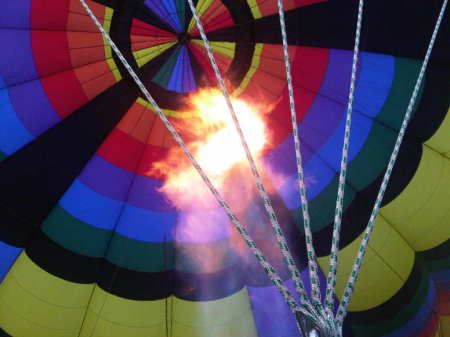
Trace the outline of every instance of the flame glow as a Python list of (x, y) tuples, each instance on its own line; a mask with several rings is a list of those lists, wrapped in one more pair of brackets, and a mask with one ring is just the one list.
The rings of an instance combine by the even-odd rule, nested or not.
[[(182, 126), (184, 132), (189, 132), (198, 139), (188, 144), (190, 149), (202, 168), (218, 189), (222, 188), (225, 181), (237, 165), (248, 165), (246, 155), (237, 132), (223, 95), (218, 90), (204, 90), (192, 96), (190, 101), (194, 110), (188, 113), (195, 118), (189, 118)], [(183, 208), (189, 203), (196, 201), (211, 207), (211, 197), (204, 194), (210, 194), (204, 185), (195, 169), (186, 161), (180, 149), (174, 148), (164, 160), (153, 165), (153, 169), (166, 176), (166, 182), (162, 190), (177, 207)], [(242, 100), (232, 99), (232, 103), (249, 148), (254, 158), (258, 158), (261, 154), (269, 139), (265, 124), (258, 111)]]
[[(165, 182), (160, 190), (180, 212), (174, 232), (175, 243), (178, 250), (200, 269), (205, 272), (213, 272), (221, 268), (225, 260), (229, 258), (229, 248), (239, 255), (246, 255), (245, 246), (223, 211), (194, 168), (186, 158), (178, 146), (169, 150), (168, 156), (159, 162), (153, 164), (151, 173), (163, 175)], [(185, 112), (188, 117), (176, 120), (177, 126), (182, 133), (184, 139), (192, 139), (186, 144), (202, 168), (236, 214), (242, 214), (255, 196), (254, 184), (244, 150), (222, 93), (216, 90), (203, 90), (191, 97), (192, 111)], [(262, 113), (242, 100), (232, 99), (233, 106), (252, 155), (256, 160), (260, 157), (269, 140), (268, 133), (262, 117)], [(219, 245), (208, 244), (226, 239), (228, 250)], [(205, 243), (201, 249), (194, 245), (188, 245), (192, 242)]]

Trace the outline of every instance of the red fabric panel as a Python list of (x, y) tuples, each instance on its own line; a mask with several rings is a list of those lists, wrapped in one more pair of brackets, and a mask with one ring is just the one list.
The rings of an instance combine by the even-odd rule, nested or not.
[(50, 31), (54, 29), (64, 30), (68, 18), (69, 8), (69, 2), (66, 0), (61, 0), (54, 3), (47, 0), (33, 0), (32, 5), (31, 26), (42, 28), (48, 30), (32, 30), (31, 35), (31, 40), (34, 59), (37, 71), (42, 78), (41, 83), (51, 103), (60, 117), (64, 118), (86, 102), (87, 98), (76, 76), (72, 70), (72, 66), (67, 36), (67, 32), (63, 31)]
[(168, 37), (175, 38), (175, 35), (172, 33), (161, 29), (136, 19), (133, 19), (132, 24), (131, 31), (131, 35), (141, 35), (148, 36), (153, 38), (162, 37)]
[(423, 330), (418, 337), (434, 337), (439, 326), (439, 322), (436, 315), (434, 314), (432, 314), (429, 319), (426, 325)]
[[(257, 0), (258, 6), (261, 13), (262, 17), (268, 16), (273, 14), (278, 13), (277, 1), (269, 1)], [(285, 12), (286, 11), (300, 7), (308, 6), (313, 4), (328, 1), (326, 0), (285, 0), (284, 5)]]
[(102, 157), (116, 166), (121, 168), (130, 172), (135, 172), (138, 166), (145, 145), (119, 130), (114, 129), (99, 148), (97, 152)]
[[(271, 112), (266, 116), (272, 132), (271, 139), (272, 148), (281, 143), (292, 130), (290, 116), (289, 101), (284, 64), (281, 47), (277, 46), (265, 45), (261, 53), (260, 62), (258, 69), (252, 78), (249, 84), (240, 97), (252, 104), (256, 104), (260, 109)], [(294, 92), (298, 123), (302, 120), (312, 104), (324, 78), (328, 63), (329, 51), (325, 49), (306, 47), (291, 47), (289, 48), (292, 61), (292, 75), (296, 80), (294, 83)]]

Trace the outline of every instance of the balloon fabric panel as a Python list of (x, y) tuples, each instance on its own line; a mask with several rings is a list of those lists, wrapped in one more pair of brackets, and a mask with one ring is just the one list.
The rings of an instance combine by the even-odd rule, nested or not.
[[(77, 0), (30, 0), (7, 3), (0, 11), (0, 42), (3, 47), (0, 65), (0, 336), (173, 336), (299, 336), (289, 309), (248, 251), (236, 249), (237, 235), (220, 209), (190, 205), (188, 210), (176, 208), (161, 190), (169, 176), (152, 171), (154, 163), (164, 161), (175, 144), (152, 109), (140, 97), (137, 88)], [(446, 17), (374, 232), (344, 327), (344, 336), (449, 337), (450, 274), (448, 218), (449, 184), (449, 84), (448, 21)], [(428, 43), (439, 1), (412, 1), (405, 9), (401, 4), (381, 1), (367, 4), (363, 23), (362, 50), (357, 77), (341, 244), (337, 293), (339, 297), (356, 251)], [(345, 112), (350, 75), (356, 0), (345, 6), (336, 1), (294, 0), (285, 3), (295, 96), (316, 249), (322, 269), (327, 269)], [(261, 108), (271, 138), (261, 157), (265, 180), (305, 283), (309, 285), (299, 200), (295, 186), (295, 164), (277, 9), (275, 1), (200, 1), (196, 3), (215, 57), (233, 95)], [(96, 16), (185, 139), (195, 139), (182, 125), (190, 121), (188, 95), (214, 85), (216, 81), (188, 7), (180, 0), (150, 0), (142, 2), (87, 1)], [(244, 223), (281, 274), (288, 288), (294, 291), (260, 205), (253, 199), (242, 213)], [(190, 233), (185, 225), (195, 220), (203, 231)], [(235, 180), (232, 186), (236, 191), (244, 184)]]

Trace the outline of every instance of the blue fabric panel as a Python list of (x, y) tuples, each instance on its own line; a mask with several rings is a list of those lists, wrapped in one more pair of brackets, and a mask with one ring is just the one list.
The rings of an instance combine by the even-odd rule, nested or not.
[(162, 3), (166, 9), (166, 10), (169, 14), (169, 16), (168, 20), (169, 20), (173, 23), (172, 27), (178, 32), (181, 32), (182, 28), (181, 27), (180, 21), (178, 16), (178, 12), (174, 0), (163, 0)]
[(103, 229), (112, 230), (115, 226), (118, 220), (118, 218), (123, 207), (123, 203), (105, 197), (93, 191), (81, 182), (77, 178), (65, 194), (60, 201), (60, 205), (69, 213), (80, 220), (95, 227)]
[(165, 22), (173, 28), (177, 32), (181, 32), (181, 26), (177, 14), (176, 6), (172, 0), (146, 0), (145, 3), (146, 5)]
[(0, 284), (4, 278), (11, 267), (21, 252), (22, 252), (23, 248), (20, 248), (9, 245), (1, 241), (0, 242)]
[[(323, 130), (323, 125), (331, 122), (324, 115), (321, 120), (314, 120), (307, 118), (311, 115), (320, 115), (327, 111), (323, 103), (328, 103), (329, 108), (344, 110), (344, 105), (331, 102), (325, 102), (319, 95), (307, 115), (299, 126), (302, 144), (302, 151), (308, 199), (313, 199), (327, 186), (339, 170), (345, 122), (345, 113), (340, 113), (341, 118), (335, 127), (326, 129), (335, 130), (330, 133), (327, 140), (318, 148), (319, 141), (313, 141), (321, 137), (316, 130)], [(356, 85), (355, 99), (350, 141), (349, 162), (354, 158), (363, 146), (372, 127), (373, 118), (382, 108), (388, 96), (394, 74), (394, 61), (393, 57), (369, 53), (362, 53), (361, 58), (361, 70)], [(284, 176), (287, 182), (278, 190), (286, 204), (288, 208), (292, 209), (300, 207), (300, 202), (297, 191), (295, 158), (293, 147), (293, 139), (291, 135), (266, 157), (266, 162)], [(371, 108), (364, 108), (367, 104)], [(303, 139), (308, 139), (307, 144)], [(285, 155), (290, 152), (293, 155)]]
[(142, 241), (157, 242), (172, 241), (173, 239), (172, 232), (177, 220), (177, 212), (156, 212), (142, 209), (126, 204), (120, 218), (116, 231), (118, 233), (129, 238)]
[(183, 67), (182, 56), (181, 58), (182, 52), (181, 52), (185, 47), (186, 46), (182, 46), (180, 49), (177, 60), (173, 69), (171, 75), (169, 82), (167, 86), (167, 89), (172, 91), (181, 92), (182, 79), (181, 79), (183, 71)]
[(196, 90), (196, 87), (192, 71), (192, 69), (188, 52), (187, 47), (183, 46), (181, 53), (183, 60), (183, 74), (182, 91), (185, 92), (191, 92)]
[(29, 142), (34, 138), (18, 118), (11, 103), (8, 93), (8, 91), (4, 86), (5, 84), (0, 77), (0, 150), (8, 155), (13, 153)]

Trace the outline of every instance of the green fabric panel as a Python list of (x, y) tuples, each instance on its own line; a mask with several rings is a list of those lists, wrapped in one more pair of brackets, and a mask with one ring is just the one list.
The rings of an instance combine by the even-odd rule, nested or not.
[(7, 156), (4, 152), (0, 151), (0, 161), (1, 161), (7, 157)]
[(180, 49), (178, 45), (175, 50), (157, 73), (153, 78), (153, 81), (161, 86), (165, 88), (166, 87), (169, 80), (175, 64), (178, 58), (179, 53)]
[[(396, 135), (400, 127), (405, 113), (419, 73), (421, 65), (420, 61), (405, 58), (395, 57), (395, 72), (394, 77), (389, 95), (382, 109), (376, 118), (377, 121), (390, 127), (395, 129)], [(421, 94), (419, 93), (416, 102), (420, 102)]]
[(175, 0), (177, 11), (178, 16), (182, 29), (183, 30), (185, 26), (186, 17), (185, 12), (185, 1), (181, 0)]
[[(376, 337), (383, 336), (390, 333), (395, 330), (400, 328), (414, 317), (420, 309), (429, 291), (429, 280), (428, 273), (425, 273), (422, 267), (416, 269), (419, 274), (420, 272), (420, 283), (409, 303), (406, 303), (402, 310), (397, 313), (392, 319), (383, 321), (383, 323), (375, 325), (352, 325), (352, 327), (355, 337)], [(416, 263), (420, 262), (416, 259)]]
[[(323, 228), (329, 224), (334, 217), (335, 206), (338, 182), (338, 176), (336, 175), (323, 191), (315, 198), (309, 202), (309, 206), (312, 232), (315, 232)], [(292, 215), (295, 220), (299, 230), (302, 234), (304, 233), (303, 222), (303, 217), (301, 207), (292, 211)], [(355, 197), (355, 191), (346, 185), (344, 200), (344, 210)]]
[(76, 218), (62, 208), (61, 206), (57, 205), (52, 211), (46, 220), (42, 224), (42, 231), (51, 239), (70, 251), (83, 255), (94, 257), (101, 257), (105, 255), (105, 252), (112, 233), (111, 231), (97, 228), (90, 225)]
[[(395, 60), (395, 73), (390, 92), (380, 112), (374, 120), (371, 131), (364, 145), (358, 154), (349, 165), (348, 178), (352, 186), (359, 191), (367, 187), (386, 167), (408, 104), (420, 67), (420, 62), (397, 57)], [(417, 101), (421, 101), (419, 96)]]
[(174, 250), (172, 242), (149, 242), (139, 241), (115, 234), (112, 239), (106, 258), (107, 260), (116, 265), (136, 271), (149, 272), (160, 272), (173, 269), (174, 262), (173, 251)]

